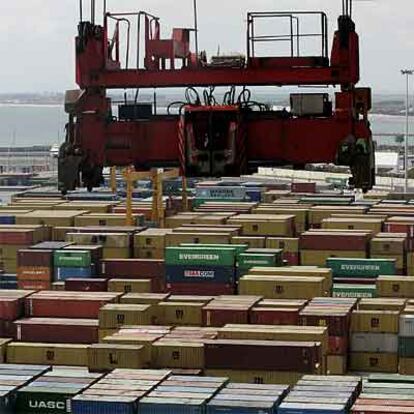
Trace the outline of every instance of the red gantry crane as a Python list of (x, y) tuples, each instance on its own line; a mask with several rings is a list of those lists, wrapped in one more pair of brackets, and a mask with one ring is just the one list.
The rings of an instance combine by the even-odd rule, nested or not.
[[(162, 38), (159, 18), (146, 12), (114, 13), (107, 12), (105, 0), (103, 25), (95, 24), (95, 1), (91, 0), (91, 21), (80, 21), (76, 43), (76, 81), (81, 90), (67, 92), (65, 107), (69, 115), (66, 140), (59, 153), (59, 185), (62, 193), (82, 185), (90, 190), (102, 184), (102, 171), (105, 166), (134, 166), (136, 170), (146, 170), (155, 167), (179, 167), (183, 175), (201, 177), (236, 176), (252, 172), (259, 166), (291, 165), (295, 168), (302, 168), (309, 163), (331, 163), (351, 167), (350, 184), (365, 191), (371, 189), (375, 182), (374, 148), (368, 115), (371, 105), (371, 89), (356, 87), (360, 79), (359, 62), (359, 40), (352, 17), (352, 0), (342, 0), (343, 8), (333, 40), (330, 56), (328, 52), (328, 21), (324, 12), (250, 12), (247, 17), (247, 51), (245, 56), (214, 56), (209, 60), (204, 52), (191, 50), (191, 34), (199, 29), (173, 28), (171, 38)], [(110, 89), (178, 88), (186, 87), (186, 101), (172, 103), (164, 114), (157, 113), (157, 105), (141, 103), (136, 99), (119, 104), (117, 117), (113, 112), (114, 106), (107, 94)], [(249, 86), (286, 86), (315, 87), (338, 86), (333, 105), (328, 93), (294, 93), (290, 95), (290, 109), (273, 110), (264, 104), (253, 101)], [(131, 22), (137, 22), (136, 48), (137, 60), (135, 67), (122, 67), (121, 53), (126, 50), (126, 63), (131, 49)], [(265, 42), (288, 45), (288, 56), (261, 56), (257, 51)], [(256, 27), (265, 21), (270, 21), (276, 30), (287, 22), (288, 32), (282, 35), (262, 34)], [(310, 38), (316, 39), (321, 48), (318, 56), (301, 55), (301, 43)], [(304, 18), (317, 19), (319, 30), (304, 32), (301, 23)], [(220, 104), (215, 97), (214, 90), (217, 86), (228, 88)], [(123, 24), (128, 33), (125, 47), (120, 45)], [(206, 88), (201, 95), (196, 88)]]

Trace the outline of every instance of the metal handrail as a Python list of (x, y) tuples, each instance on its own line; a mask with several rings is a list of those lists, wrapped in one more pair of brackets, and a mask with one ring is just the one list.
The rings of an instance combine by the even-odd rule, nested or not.
[[(308, 37), (321, 37), (321, 52), (323, 57), (328, 58), (328, 22), (327, 15), (323, 12), (304, 11), (292, 12), (282, 11), (280, 12), (249, 12), (247, 18), (247, 55), (250, 58), (255, 56), (255, 44), (259, 42), (282, 41), (290, 41), (291, 45), (291, 57), (300, 57), (300, 39)], [(275, 18), (288, 18), (290, 21), (290, 34), (280, 35), (267, 35), (255, 36), (255, 19), (265, 19)], [(300, 17), (305, 15), (312, 16), (321, 16), (321, 31), (317, 33), (300, 33)], [(342, 0), (346, 2), (350, 0)]]

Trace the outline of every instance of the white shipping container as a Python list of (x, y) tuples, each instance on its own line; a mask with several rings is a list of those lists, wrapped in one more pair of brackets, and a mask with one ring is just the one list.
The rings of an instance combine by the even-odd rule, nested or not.
[(414, 315), (410, 315), (406, 314), (408, 315), (401, 315), (400, 317), (399, 330), (399, 336), (406, 337), (414, 337)]
[(394, 334), (384, 333), (353, 333), (351, 337), (351, 352), (362, 352), (385, 353), (398, 353), (398, 335)]
[(233, 199), (242, 200), (246, 198), (246, 188), (239, 186), (211, 186), (207, 187), (196, 187), (196, 198), (215, 199), (229, 199), (229, 200)]

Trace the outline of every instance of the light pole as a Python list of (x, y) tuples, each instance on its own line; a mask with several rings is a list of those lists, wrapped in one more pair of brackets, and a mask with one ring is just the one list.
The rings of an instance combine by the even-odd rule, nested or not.
[(193, 0), (194, 17), (194, 21), (195, 39), (195, 50), (197, 62), (198, 62), (199, 55), (199, 51), (198, 32), (198, 7), (197, 0)]
[(409, 128), (409, 77), (413, 75), (414, 74), (414, 70), (410, 70), (406, 69), (405, 70), (401, 70), (401, 74), (405, 76), (406, 76), (406, 114), (405, 137), (405, 152), (404, 156), (405, 174), (405, 183), (404, 190), (405, 188), (405, 193), (408, 193), (408, 150)]

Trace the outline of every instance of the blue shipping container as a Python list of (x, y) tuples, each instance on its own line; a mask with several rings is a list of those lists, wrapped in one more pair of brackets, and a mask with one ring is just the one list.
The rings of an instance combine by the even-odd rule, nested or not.
[(347, 410), (346, 405), (328, 405), (317, 404), (291, 403), (287, 403), (283, 402), (278, 409), (278, 414), (346, 414)]
[(171, 265), (166, 265), (166, 279), (168, 283), (178, 283), (189, 282), (198, 283), (203, 282), (208, 283), (229, 284), (233, 284), (235, 281), (235, 267), (231, 266), (193, 266)]
[(206, 399), (186, 399), (180, 398), (180, 399), (156, 397), (145, 397), (139, 402), (138, 409), (138, 414), (205, 414)]
[(108, 396), (78, 395), (72, 399), (72, 413), (75, 414), (136, 414), (138, 407), (137, 398), (133, 397), (113, 396), (115, 397)]
[(15, 216), (6, 216), (8, 215), (2, 216), (0, 214), (0, 225), (12, 225), (16, 224), (15, 221)]
[(277, 410), (272, 403), (260, 401), (261, 400), (255, 401), (224, 401), (213, 399), (207, 406), (207, 414), (276, 414)]
[(55, 281), (64, 281), (69, 278), (89, 278), (93, 276), (94, 272), (94, 268), (95, 267), (92, 266), (88, 267), (59, 267), (55, 268)]

